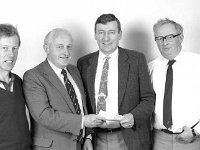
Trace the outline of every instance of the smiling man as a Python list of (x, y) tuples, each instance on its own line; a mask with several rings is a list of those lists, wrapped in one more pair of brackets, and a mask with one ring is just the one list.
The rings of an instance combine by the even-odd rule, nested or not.
[[(78, 61), (77, 67), (80, 71), (86, 91), (87, 105), (89, 113), (97, 114), (106, 116), (107, 121), (95, 128), (95, 133), (93, 136), (93, 149), (98, 150), (148, 150), (150, 145), (149, 134), (149, 119), (154, 109), (155, 94), (152, 88), (145, 58), (143, 54), (133, 50), (129, 50), (119, 47), (119, 42), (122, 36), (121, 25), (118, 19), (112, 14), (103, 14), (96, 20), (95, 27), (95, 39), (99, 47), (99, 50), (95, 52), (82, 57)], [(90, 138), (85, 141), (91, 146), (87, 149), (92, 150)]]
[(85, 127), (95, 127), (98, 125), (102, 124), (102, 117), (95, 115), (87, 115), (87, 109), (85, 103), (85, 97), (84, 90), (79, 72), (77, 68), (69, 63), (71, 58), (71, 55), (73, 51), (73, 40), (70, 32), (65, 29), (60, 28), (56, 28), (51, 31), (46, 35), (43, 46), (45, 51), (47, 55), (47, 59), (34, 68), (25, 72), (24, 77), (24, 91), (26, 99), (31, 116), (31, 132), (33, 143), (33, 149), (36, 150), (52, 149), (59, 150), (81, 150), (82, 139), (86, 134)]
[(200, 117), (199, 101), (200, 97), (200, 79), (199, 81), (200, 73), (200, 56), (192, 53), (183, 51), (182, 48), (182, 44), (184, 36), (183, 33), (183, 27), (178, 23), (172, 20), (168, 19), (161, 19), (153, 27), (155, 39), (156, 43), (161, 54), (162, 55), (149, 63), (150, 71), (154, 89), (156, 93), (155, 117), (154, 128), (154, 150), (200, 150), (200, 140), (199, 136), (200, 130), (200, 125), (199, 121)]
[(24, 150), (30, 150), (30, 135), (28, 127), (28, 122), (26, 117), (25, 106), (25, 100), (22, 85), (22, 81), (20, 77), (12, 72), (11, 71), (15, 65), (18, 56), (18, 52), (20, 45), (20, 37), (18, 32), (16, 28), (9, 24), (0, 24), (0, 135), (0, 150), (18, 150), (16, 149)]

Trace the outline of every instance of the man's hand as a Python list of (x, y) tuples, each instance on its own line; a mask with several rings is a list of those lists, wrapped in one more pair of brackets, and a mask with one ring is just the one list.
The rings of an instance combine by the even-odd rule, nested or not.
[(123, 115), (123, 117), (120, 122), (121, 126), (125, 128), (132, 128), (134, 124), (134, 118), (132, 114), (131, 113)]
[(101, 123), (105, 122), (106, 119), (103, 117), (93, 114), (91, 114), (83, 116), (83, 122), (85, 127), (91, 127), (89, 128), (98, 127), (96, 126), (103, 124)]
[(83, 150), (93, 150), (93, 148), (91, 140), (86, 138), (83, 148)]
[(176, 136), (176, 139), (178, 142), (188, 144), (186, 143), (191, 143), (195, 138), (192, 133), (192, 129), (186, 126), (184, 126), (183, 129), (184, 131), (180, 134)]

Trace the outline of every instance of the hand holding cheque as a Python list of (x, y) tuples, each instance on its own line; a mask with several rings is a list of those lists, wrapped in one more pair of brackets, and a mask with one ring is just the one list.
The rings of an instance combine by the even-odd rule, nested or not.
[(106, 113), (106, 112), (101, 110), (99, 113), (99, 117), (100, 116), (106, 119), (106, 121), (98, 127), (105, 128), (113, 128), (120, 127), (120, 125), (125, 128), (131, 128), (134, 124), (134, 120), (133, 115), (129, 113), (130, 114), (126, 114), (122, 116), (123, 115), (119, 115), (117, 114), (113, 116), (113, 115), (111, 116), (107, 114)]

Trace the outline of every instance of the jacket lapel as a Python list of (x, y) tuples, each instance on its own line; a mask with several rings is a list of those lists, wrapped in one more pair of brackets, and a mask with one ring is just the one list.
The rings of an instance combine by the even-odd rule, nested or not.
[(94, 112), (96, 112), (96, 108), (95, 95), (95, 80), (97, 65), (99, 52), (98, 51), (94, 53), (93, 56), (94, 57), (91, 57), (89, 61), (89, 65), (86, 72), (87, 76), (87, 85), (89, 86), (86, 86), (90, 89), (88, 89), (89, 93), (89, 96), (90, 98), (93, 111)]
[(120, 105), (122, 102), (125, 92), (128, 79), (129, 69), (130, 69), (129, 62), (126, 60), (128, 60), (128, 56), (127, 55), (122, 48), (119, 47), (118, 65), (118, 105), (120, 109)]
[(43, 73), (45, 78), (49, 80), (49, 82), (51, 82), (60, 94), (61, 96), (62, 94), (63, 99), (73, 113), (76, 113), (72, 102), (70, 99), (70, 98), (66, 89), (58, 77), (49, 64), (47, 60), (44, 62)]
[(73, 79), (75, 82), (80, 92), (81, 96), (81, 98), (83, 106), (84, 113), (87, 114), (87, 112), (85, 100), (85, 93), (83, 85), (81, 79), (80, 75), (78, 74), (77, 73), (78, 70), (76, 71), (74, 66), (70, 65), (68, 65), (67, 68), (70, 74), (73, 78)]

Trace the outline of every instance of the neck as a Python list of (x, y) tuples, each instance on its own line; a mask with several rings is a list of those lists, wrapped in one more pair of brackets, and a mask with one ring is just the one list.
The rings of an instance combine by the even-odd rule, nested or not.
[(0, 81), (5, 81), (3, 82), (9, 83), (10, 75), (9, 77), (10, 71), (2, 71), (4, 72), (0, 72)]

